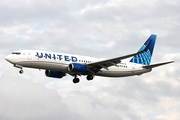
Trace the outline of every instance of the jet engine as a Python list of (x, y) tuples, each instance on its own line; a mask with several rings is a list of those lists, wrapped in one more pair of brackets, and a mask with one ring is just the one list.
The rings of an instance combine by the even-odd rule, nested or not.
[(87, 71), (87, 66), (83, 64), (77, 63), (71, 63), (70, 65), (69, 63), (68, 70), (71, 72), (75, 72), (82, 73), (86, 73)]
[(47, 70), (46, 69), (45, 74), (47, 77), (61, 78), (65, 76), (66, 74), (62, 72), (59, 71)]

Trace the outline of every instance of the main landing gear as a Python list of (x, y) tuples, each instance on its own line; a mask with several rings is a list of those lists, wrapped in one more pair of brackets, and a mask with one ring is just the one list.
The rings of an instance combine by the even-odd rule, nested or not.
[[(93, 80), (94, 76), (92, 75), (87, 75), (87, 77), (86, 77), (88, 81)], [(79, 81), (79, 77), (78, 79), (76, 74), (74, 80), (73, 78), (73, 83), (79, 83), (80, 79)]]
[(92, 75), (87, 75), (87, 79), (88, 81), (93, 80), (94, 76)]
[(79, 83), (80, 79), (79, 81), (79, 77), (78, 79), (76, 74), (74, 80), (73, 78), (73, 83)]

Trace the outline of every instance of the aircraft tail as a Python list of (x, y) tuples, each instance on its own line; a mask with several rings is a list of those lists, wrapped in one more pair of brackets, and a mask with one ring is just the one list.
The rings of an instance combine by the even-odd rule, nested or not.
[(143, 51), (145, 52), (138, 55), (135, 55), (130, 61), (130, 62), (144, 65), (150, 65), (151, 59), (153, 53), (154, 47), (156, 40), (157, 35), (152, 34), (147, 40), (144, 44), (139, 50), (140, 51), (144, 50)]

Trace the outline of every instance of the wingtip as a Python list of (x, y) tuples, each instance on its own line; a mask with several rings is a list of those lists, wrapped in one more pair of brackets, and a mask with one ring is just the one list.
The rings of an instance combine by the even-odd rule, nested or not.
[(176, 61), (171, 61), (168, 63), (174, 63)]

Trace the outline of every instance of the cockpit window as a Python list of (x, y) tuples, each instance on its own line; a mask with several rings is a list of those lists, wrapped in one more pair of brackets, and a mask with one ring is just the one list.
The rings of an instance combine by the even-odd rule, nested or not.
[(12, 54), (20, 55), (22, 53), (18, 52), (13, 52)]

